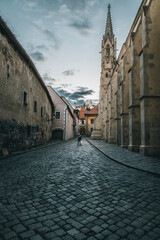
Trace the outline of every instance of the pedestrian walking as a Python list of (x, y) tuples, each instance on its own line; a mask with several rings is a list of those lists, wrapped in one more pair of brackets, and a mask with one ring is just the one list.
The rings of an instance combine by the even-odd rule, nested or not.
[(82, 145), (82, 137), (80, 133), (78, 135), (78, 140), (77, 138), (78, 142), (77, 144), (78, 146)]

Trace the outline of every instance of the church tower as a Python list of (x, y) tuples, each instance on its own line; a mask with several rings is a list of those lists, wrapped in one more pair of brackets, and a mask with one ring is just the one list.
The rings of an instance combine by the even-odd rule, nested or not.
[(108, 8), (108, 12), (106, 24), (105, 33), (103, 36), (102, 42), (101, 57), (101, 70), (100, 89), (99, 99), (100, 101), (101, 102), (108, 88), (108, 85), (110, 81), (116, 62), (116, 41), (114, 38), (113, 30), (112, 26), (111, 13), (110, 11), (111, 7), (109, 3)]
[(95, 121), (94, 126), (94, 130), (93, 130), (91, 138), (94, 139), (106, 139), (107, 133), (107, 122), (106, 124), (107, 110), (106, 108), (107, 104), (107, 98), (106, 93), (108, 89), (109, 84), (116, 64), (116, 41), (114, 37), (112, 25), (111, 14), (110, 9), (111, 11), (111, 7), (109, 3), (108, 8), (108, 12), (105, 31), (102, 41), (101, 58), (101, 76), (100, 81), (99, 102), (99, 112), (98, 116)]

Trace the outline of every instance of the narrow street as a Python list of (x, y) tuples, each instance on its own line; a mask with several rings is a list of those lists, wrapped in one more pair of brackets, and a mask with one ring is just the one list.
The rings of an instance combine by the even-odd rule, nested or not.
[(126, 167), (113, 162), (105, 157), (97, 151), (85, 140), (83, 140), (83, 146), (77, 146), (77, 140), (71, 140), (66, 142), (0, 161), (0, 167), (1, 171), (0, 180), (0, 240), (10, 240), (26, 239), (33, 240), (45, 240), (52, 239), (56, 240), (60, 239), (69, 240), (75, 239), (80, 240), (93, 240), (97, 239), (110, 240), (156, 240), (160, 239), (160, 178), (138, 171)]

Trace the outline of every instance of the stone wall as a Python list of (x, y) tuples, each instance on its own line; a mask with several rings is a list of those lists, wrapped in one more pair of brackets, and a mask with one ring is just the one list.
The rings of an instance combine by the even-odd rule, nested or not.
[(6, 153), (21, 150), (42, 144), (51, 138), (51, 125), (53, 106), (52, 102), (47, 89), (44, 83), (31, 60), (25, 51), (16, 39), (15, 37), (1, 18), (0, 19), (0, 87), (0, 154), (2, 154), (4, 149)]
[[(143, 0), (131, 28), (126, 40), (120, 52), (116, 65), (112, 64), (113, 73), (109, 80), (105, 80), (103, 74), (101, 74), (100, 91), (100, 102), (101, 110), (97, 119), (103, 119), (99, 128), (102, 132), (106, 132), (106, 136), (102, 137), (110, 143), (115, 143), (127, 148), (132, 151), (139, 151), (145, 155), (160, 155), (160, 83), (159, 79), (160, 73), (160, 46), (159, 42), (160, 36), (160, 27), (159, 29), (160, 16), (159, 12), (160, 8), (160, 0)], [(105, 67), (103, 64), (102, 67), (101, 73), (105, 72)], [(102, 50), (103, 59), (107, 58)], [(105, 87), (106, 92), (104, 94), (102, 83)], [(106, 126), (103, 125), (106, 121)], [(107, 113), (105, 117), (105, 112)]]

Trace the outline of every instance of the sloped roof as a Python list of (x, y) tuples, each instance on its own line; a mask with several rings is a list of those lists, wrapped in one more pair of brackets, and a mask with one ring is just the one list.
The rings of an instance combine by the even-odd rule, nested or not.
[(81, 106), (81, 109), (79, 115), (79, 119), (85, 119), (85, 115), (98, 115), (98, 110), (99, 104), (95, 106), (93, 106), (95, 107), (88, 111), (83, 107), (85, 106)]
[(98, 109), (99, 105), (97, 105), (89, 111), (86, 111), (85, 115), (92, 115), (93, 114), (98, 115)]
[[(48, 85), (47, 88), (49, 92), (50, 95), (53, 91), (56, 95), (57, 95), (60, 100), (65, 104), (72, 118), (74, 119), (74, 115), (72, 109), (73, 109), (69, 103), (68, 103), (67, 99), (63, 96), (59, 96), (59, 95), (55, 89), (51, 86)], [(51, 97), (51, 94), (50, 96), (52, 100), (53, 101), (55, 100), (53, 99), (55, 98)]]

